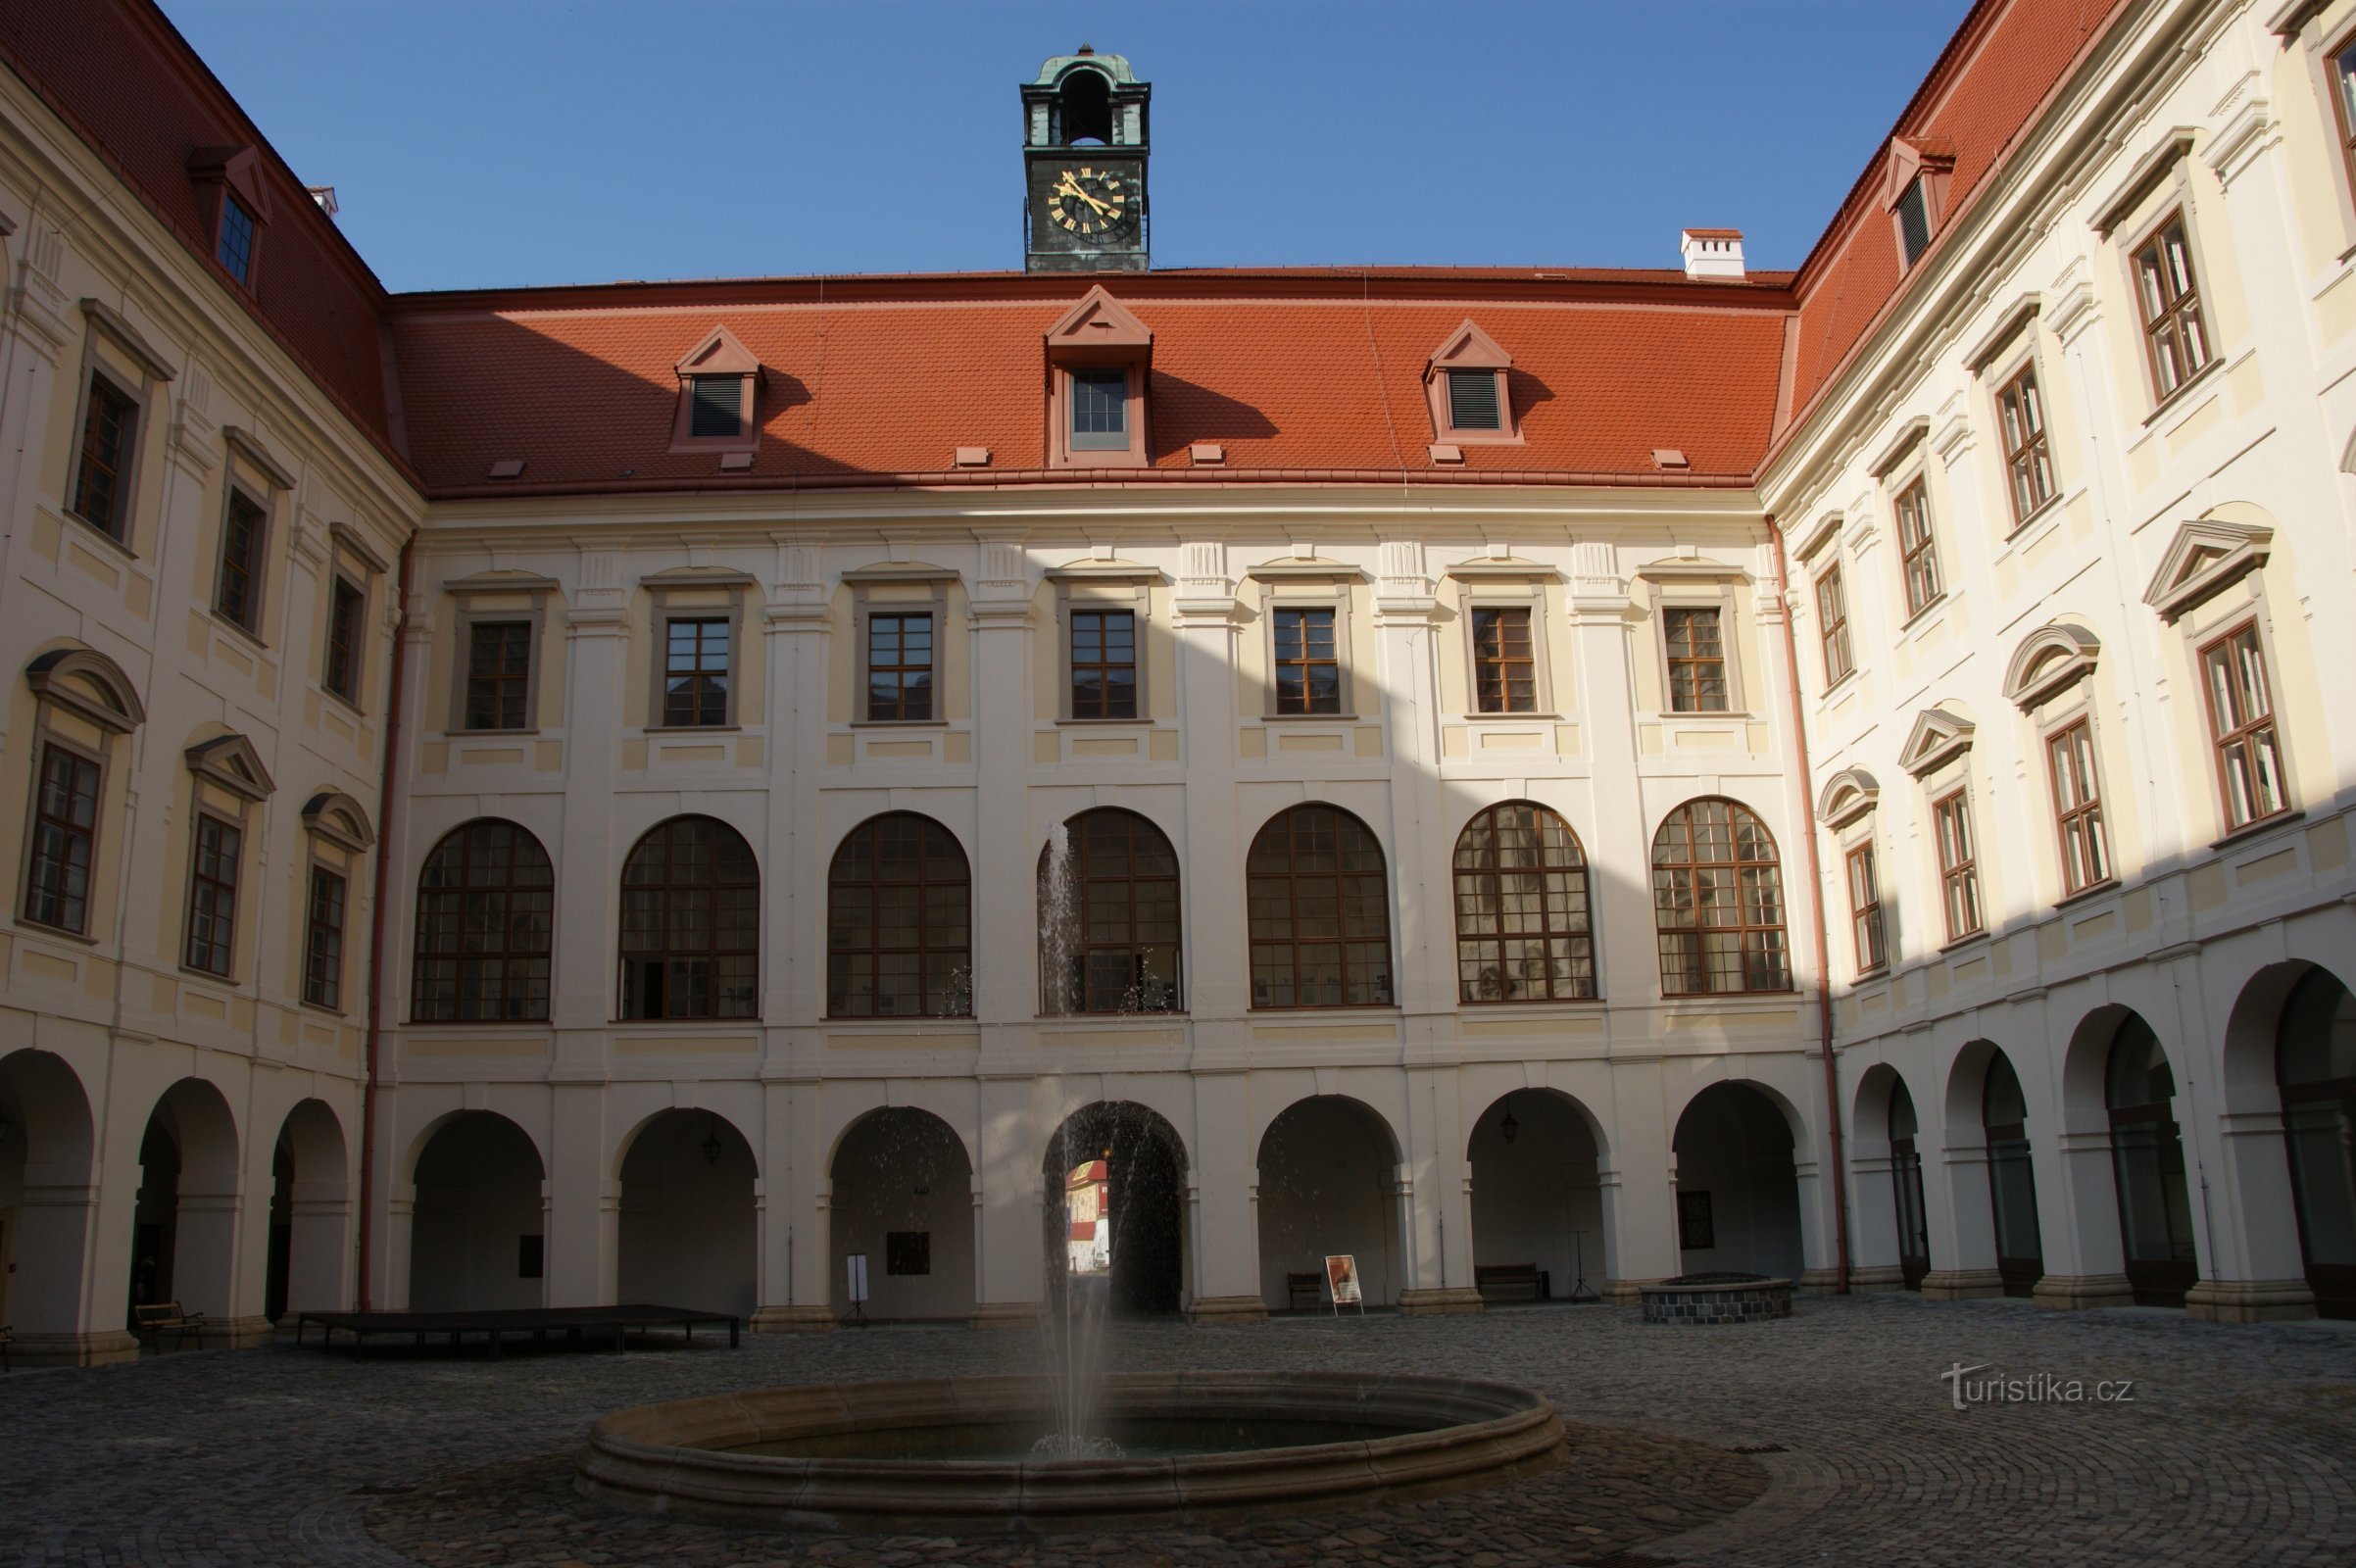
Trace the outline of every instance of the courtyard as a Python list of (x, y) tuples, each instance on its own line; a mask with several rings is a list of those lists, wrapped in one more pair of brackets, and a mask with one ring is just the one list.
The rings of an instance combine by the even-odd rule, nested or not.
[(968, 1537), (780, 1535), (613, 1513), (572, 1494), (567, 1456), (593, 1417), (623, 1404), (773, 1384), (1018, 1370), (1038, 1352), (1029, 1333), (908, 1327), (747, 1339), (744, 1348), (455, 1356), (192, 1350), (97, 1370), (17, 1372), (0, 1383), (0, 1564), (294, 1565), (861, 1564), (1391, 1563), (1507, 1564), (2096, 1563), (2343, 1564), (2356, 1538), (2356, 1327), (2333, 1323), (2225, 1328), (2147, 1308), (2060, 1314), (2009, 1299), (1946, 1304), (1890, 1295), (1799, 1300), (1791, 1319), (1721, 1329), (1653, 1327), (1616, 1306), (1505, 1309), (1458, 1317), (1285, 1318), (1261, 1327), (1197, 1328), (1151, 1319), (1113, 1327), (1105, 1360), (1128, 1371), (1166, 1367), (1404, 1370), (1517, 1381), (1551, 1397), (1571, 1434), (1567, 1461), (1539, 1477), (1397, 1506), (1188, 1527)]

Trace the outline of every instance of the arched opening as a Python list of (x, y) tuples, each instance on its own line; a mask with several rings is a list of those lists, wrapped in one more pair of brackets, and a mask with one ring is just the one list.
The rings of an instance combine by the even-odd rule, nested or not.
[(971, 1016), (970, 869), (963, 849), (944, 825), (915, 812), (889, 812), (860, 823), (840, 845), (830, 867), (828, 895), (828, 1015), (838, 1017)]
[(1801, 1227), (1792, 1125), (1779, 1105), (1756, 1087), (1742, 1082), (1723, 1082), (1706, 1088), (1684, 1107), (1674, 1134), (1682, 1271), (1688, 1273), (1733, 1271), (1796, 1278), (1802, 1267)]
[(750, 847), (733, 827), (709, 816), (681, 816), (651, 829), (632, 850), (622, 871), (620, 1016), (627, 1019), (754, 1018), (759, 1014), (760, 871)]
[(1108, 807), (1078, 813), (1056, 831), (1041, 854), (1038, 887), (1043, 1011), (1053, 1014), (1168, 1012), (1181, 1005), (1179, 864), (1170, 841), (1153, 822), (1135, 812)]
[(173, 1084), (159, 1101), (148, 1121), (141, 1144), (141, 1179), (135, 1201), (131, 1268), (125, 1309), (126, 1327), (134, 1306), (177, 1301), (188, 1310), (224, 1324), (232, 1318), (240, 1160), (235, 1123), (218, 1088), (192, 1077)]
[(1591, 1000), (1596, 995), (1587, 868), (1579, 839), (1561, 816), (1531, 802), (1511, 800), (1477, 812), (1460, 834), (1452, 857), (1460, 1001), (1467, 1003)]
[(2283, 1005), (2278, 1034), (2277, 1062), (2286, 1145), (2306, 1275), (2321, 1316), (2356, 1318), (2356, 997), (2331, 972), (2315, 967), (2298, 982)]
[(23, 1049), (0, 1058), (0, 1324), (13, 1324), (19, 1343), (14, 1352), (25, 1359), (72, 1358), (82, 1330), (81, 1297), (86, 1249), (97, 1200), (92, 1168), (93, 1125), (87, 1099), (73, 1068), (57, 1054)]
[(2044, 1271), (2025, 1096), (2018, 1077), (2004, 1053), (1997, 1049), (1988, 1060), (1982, 1097), (1982, 1118), (1986, 1138), (1997, 1265), (2006, 1297), (2029, 1298)]
[[(1598, 1175), (1600, 1149), (1589, 1118), (1574, 1101), (1550, 1090), (1508, 1093), (1479, 1114), (1467, 1144), (1475, 1269), (1536, 1270), (1539, 1282), (1531, 1291), (1539, 1299), (1595, 1299), (1593, 1282), (1603, 1278), (1604, 1213)], [(1498, 1300), (1524, 1288), (1499, 1286)]]
[(1659, 963), (1663, 995), (1790, 991), (1792, 986), (1786, 918), (1776, 845), (1757, 814), (1732, 800), (1708, 798), (1686, 803), (1669, 813), (1655, 834), (1651, 852)]
[(1070, 1114), (1050, 1138), (1042, 1161), (1046, 1190), (1048, 1298), (1051, 1313), (1059, 1319), (1068, 1308), (1073, 1281), (1102, 1280), (1111, 1308), (1132, 1313), (1170, 1313), (1180, 1309), (1185, 1281), (1184, 1201), (1186, 1152), (1174, 1128), (1155, 1111), (1128, 1102), (1097, 1102)]
[(273, 1151), (273, 1171), (264, 1314), (275, 1323), (290, 1310), (336, 1310), (344, 1304), (343, 1277), (347, 1213), (346, 1147), (339, 1121), (326, 1103), (313, 1098), (296, 1104), (282, 1122)]
[(2105, 1096), (2110, 1125), (2125, 1266), (2136, 1304), (2181, 1307), (2198, 1273), (2182, 1139), (2173, 1114), (2174, 1077), (2159, 1040), (2146, 1022), (2132, 1010), (2118, 1023), (2105, 1068)]
[(1059, 137), (1067, 145), (1107, 145), (1112, 139), (1112, 126), (1109, 79), (1098, 70), (1072, 69), (1063, 80), (1057, 102)]
[(412, 1018), (417, 1021), (544, 1021), (549, 1017), (554, 878), (550, 858), (534, 835), (513, 822), (485, 818), (467, 822), (446, 834), (428, 855), (419, 872), (413, 970)]
[(1387, 1124), (1369, 1106), (1347, 1097), (1326, 1095), (1301, 1100), (1278, 1115), (1262, 1136), (1258, 1155), (1257, 1210), (1263, 1297), (1272, 1309), (1290, 1305), (1289, 1274), (1324, 1274), (1324, 1257), (1340, 1254), (1352, 1256), (1366, 1305), (1394, 1304), (1406, 1280), (1399, 1210), (1397, 1144)]
[(469, 1310), (533, 1307), (543, 1304), (545, 1268), (544, 1165), (530, 1138), (513, 1121), (492, 1111), (470, 1110), (455, 1114), (435, 1129), (417, 1156), (412, 1230), (409, 1306), (417, 1311)]
[(1247, 863), (1248, 920), (1252, 1008), (1271, 1009), (1386, 1005), (1394, 1002), (1386, 860), (1378, 839), (1359, 817), (1333, 806), (1310, 803), (1280, 812), (1261, 827), (1252, 843)]
[(1910, 1094), (1902, 1080), (1892, 1084), (1888, 1111), (1893, 1199), (1903, 1289), (1919, 1292), (1931, 1267), (1922, 1159), (1918, 1145), (1919, 1125)]
[(677, 1109), (661, 1112), (639, 1127), (621, 1160), (616, 1287), (619, 1301), (673, 1305), (750, 1317), (757, 1304), (756, 1158), (746, 1138), (722, 1116), (701, 1110)]
[[(829, 1237), (832, 1258), (831, 1299), (838, 1315), (882, 1320), (961, 1320), (974, 1314), (976, 1298), (975, 1220), (969, 1152), (957, 1132), (939, 1116), (913, 1107), (886, 1107), (866, 1114), (842, 1134), (830, 1165)], [(866, 1257), (868, 1299), (856, 1311), (849, 1293), (847, 1260), (855, 1255)]]

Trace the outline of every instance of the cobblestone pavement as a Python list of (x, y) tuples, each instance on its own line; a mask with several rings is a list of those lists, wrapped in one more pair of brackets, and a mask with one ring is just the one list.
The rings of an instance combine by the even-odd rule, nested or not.
[[(1007, 1564), (1441, 1562), (1478, 1568), (1558, 1563), (1824, 1564), (2349, 1563), (2356, 1560), (2356, 1326), (2217, 1327), (2142, 1310), (2052, 1314), (2015, 1302), (1936, 1303), (1883, 1297), (1800, 1301), (1792, 1320), (1720, 1329), (1652, 1327), (1614, 1307), (1513, 1309), (1465, 1318), (1282, 1321), (1263, 1327), (1121, 1326), (1110, 1351), (1116, 1366), (1400, 1368), (1519, 1381), (1546, 1393), (1575, 1430), (1570, 1461), (1545, 1477), (1398, 1508), (1235, 1527), (1033, 1537), (789, 1537), (612, 1516), (568, 1493), (563, 1457), (593, 1415), (620, 1405), (757, 1384), (1006, 1370), (1035, 1352), (1022, 1334), (883, 1329), (811, 1338), (748, 1339), (745, 1349), (363, 1360), (291, 1350), (189, 1352), (103, 1370), (19, 1372), (0, 1380), (0, 1564), (325, 1565), (675, 1563), (694, 1568), (775, 1562)], [(1953, 1406), (1943, 1372), (1958, 1363), (2022, 1381), (2027, 1394), (2081, 1380), (2088, 1397)], [(2092, 1398), (2103, 1381), (2134, 1380), (2127, 1401)]]

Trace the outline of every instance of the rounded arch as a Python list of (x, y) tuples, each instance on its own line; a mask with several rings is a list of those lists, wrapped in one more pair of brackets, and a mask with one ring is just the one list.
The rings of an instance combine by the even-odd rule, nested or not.
[(42, 1344), (74, 1345), (84, 1325), (83, 1289), (98, 1194), (93, 1118), (89, 1100), (77, 1073), (64, 1057), (36, 1049), (22, 1049), (0, 1055), (0, 1208), (9, 1218), (9, 1252), (0, 1265), (0, 1324), (13, 1324), (20, 1340), (15, 1354), (25, 1360), (40, 1355)]
[(1060, 1310), (1075, 1278), (1101, 1277), (1111, 1305), (1135, 1312), (1175, 1312), (1183, 1303), (1186, 1286), (1185, 1197), (1190, 1154), (1174, 1123), (1151, 1106), (1125, 1100), (1094, 1102), (1074, 1108), (1051, 1130), (1042, 1149), (1041, 1169), (1046, 1182), (1044, 1216), (1050, 1245), (1046, 1256), (1050, 1301)]
[[(963, 1135), (948, 1119), (927, 1108), (904, 1103), (872, 1106), (851, 1119), (834, 1142), (827, 1158), (830, 1298), (838, 1315), (883, 1320), (969, 1319), (975, 1308), (977, 1291), (972, 1156)], [(847, 1259), (855, 1254), (867, 1258), (868, 1298), (856, 1304), (849, 1298)]]
[(2134, 1008), (2124, 1004), (2108, 1003), (2089, 1009), (2072, 1030), (2064, 1049), (2060, 1076), (2060, 1114), (2064, 1131), (2091, 1131), (2107, 1125), (2106, 1078), (2112, 1046), (2122, 1025), (2131, 1018), (2142, 1021)]
[(1276, 812), (1259, 827), (1251, 844), (1246, 866), (1252, 1007), (1263, 1009), (1388, 1005), (1395, 1002), (1387, 859), (1380, 839), (1358, 815), (1329, 802), (1306, 802)]
[(1885, 1061), (1872, 1064), (1860, 1075), (1852, 1099), (1852, 1128), (1857, 1138), (1887, 1141), (1892, 1134), (1892, 1114), (1902, 1096), (1910, 1112), (1913, 1103), (1902, 1074), (1891, 1064)]
[(2280, 1233), (2281, 1208), (2289, 1207), (2295, 1220), (2301, 1266), (2322, 1316), (2356, 1319), (2356, 997), (2336, 973), (2318, 965), (2309, 967), (2278, 1008), (2277, 1064), (2290, 1202), (2284, 1206), (2257, 1170), (2242, 1182), (2248, 1227)]
[(0, 1139), (15, 1145), (26, 1161), (48, 1166), (89, 1170), (94, 1151), (94, 1125), (89, 1099), (75, 1070), (62, 1055), (28, 1047), (0, 1055), (0, 1113), (5, 1113), (8, 1125), (0, 1131)]
[(1779, 856), (1773, 835), (1753, 809), (1727, 797), (1703, 797), (1681, 804), (1664, 816), (1650, 843), (1660, 976), (1664, 996), (1791, 991), (1792, 985)]
[(1794, 1157), (1805, 1128), (1788, 1100), (1767, 1085), (1747, 1079), (1726, 1079), (1707, 1085), (1688, 1101), (1675, 1119), (1672, 1146), (1677, 1175), (1681, 1254), (1684, 1272), (1739, 1271), (1795, 1278), (1802, 1266), (1802, 1233)]
[(2024, 710), (2035, 708), (2065, 687), (2091, 673), (2101, 650), (2101, 640), (2090, 630), (2071, 620), (2056, 620), (2030, 633), (2018, 644), (2006, 666), (2002, 688), (2006, 697)]
[(1949, 1063), (1939, 1106), (1947, 1143), (1952, 1147), (1969, 1146), (1985, 1125), (1985, 1103), (1988, 1075), (1993, 1063), (2003, 1059), (2008, 1070), (2015, 1070), (2001, 1048), (1986, 1038), (1976, 1038), (1962, 1044)]
[(364, 851), (373, 846), (375, 835), (365, 808), (357, 799), (344, 792), (329, 790), (316, 793), (306, 802), (301, 813), (306, 830), (350, 851)]
[(241, 1181), (240, 1135), (236, 1118), (222, 1091), (206, 1079), (188, 1076), (173, 1083), (157, 1098), (142, 1136), (126, 1307), (176, 1300), (189, 1309), (226, 1320), (236, 1315), (233, 1285)]
[[(2108, 1040), (2101, 1043), (2101, 1102), (2110, 1133), (2114, 1188), (2126, 1272), (2137, 1305), (2183, 1306), (2197, 1274), (2197, 1253), (2185, 1156), (2174, 1103), (2181, 1081), (2163, 1040), (2140, 1012), (2114, 1004), (2089, 1014), (2073, 1043), (2073, 1055), (2095, 1056), (2087, 1031), (2099, 1019), (2108, 1026)], [(2073, 1061), (2070, 1071), (2083, 1074), (2085, 1067)]]
[(1876, 808), (1879, 797), (1878, 781), (1870, 771), (1860, 767), (1849, 767), (1835, 773), (1820, 791), (1816, 804), (1817, 816), (1827, 826), (1838, 831)]
[[(1549, 1087), (1522, 1087), (1500, 1094), (1472, 1118), (1465, 1145), (1476, 1285), (1484, 1268), (1514, 1270), (1513, 1291), (1528, 1289), (1537, 1299), (1595, 1299), (1588, 1270), (1602, 1280), (1612, 1242), (1600, 1175), (1607, 1161), (1600, 1123), (1577, 1098)], [(1536, 1271), (1525, 1286), (1521, 1271)]]
[(734, 827), (716, 817), (684, 813), (657, 824), (640, 837), (623, 862), (621, 877), (620, 965), (621, 1018), (758, 1018), (761, 870), (749, 843)]
[(653, 1301), (749, 1317), (758, 1303), (758, 1161), (752, 1143), (727, 1117), (707, 1108), (676, 1106), (654, 1111), (632, 1127), (619, 1145), (614, 1170), (620, 1200), (615, 1242), (616, 1298), (624, 1302)]
[(1473, 812), (1456, 837), (1452, 862), (1459, 998), (1463, 1003), (1594, 1000), (1596, 991), (1589, 870), (1578, 835), (1561, 815), (1535, 802), (1517, 799), (1496, 803)]
[(1569, 1092), (1546, 1085), (1511, 1088), (1492, 1097), (1473, 1119), (1465, 1141), (1468, 1160), (1474, 1145), (1494, 1120), (1498, 1138), (1509, 1144), (1517, 1143), (1524, 1126), (1517, 1117), (1517, 1131), (1510, 1137), (1503, 1132), (1503, 1120), (1518, 1105), (1534, 1102), (1561, 1106), (1580, 1135), (1586, 1139), (1599, 1160), (1608, 1158), (1610, 1146), (1605, 1126), (1585, 1102)]
[(1150, 817), (1124, 808), (1101, 807), (1076, 813), (1053, 832), (1041, 852), (1038, 874), (1042, 1010), (1051, 1014), (1174, 1011), (1182, 1006), (1182, 917), (1180, 861), (1168, 836)]
[(971, 870), (965, 848), (948, 826), (920, 812), (896, 810), (868, 817), (843, 837), (829, 864), (827, 900), (827, 1013), (833, 1017), (964, 1017), (972, 1014)]
[(265, 1291), (265, 1315), (276, 1322), (289, 1310), (334, 1310), (345, 1304), (344, 1266), (349, 1210), (349, 1148), (339, 1116), (327, 1102), (314, 1097), (293, 1104), (280, 1121), (273, 1152), (272, 1186)]
[(697, 1142), (701, 1153), (708, 1140), (717, 1138), (726, 1152), (741, 1149), (759, 1175), (759, 1150), (751, 1138), (724, 1112), (704, 1105), (667, 1105), (652, 1109), (628, 1127), (616, 1141), (612, 1160), (612, 1177), (620, 1179), (642, 1138), (656, 1125), (675, 1117), (701, 1118), (707, 1124)]
[(554, 869), (545, 848), (529, 830), (511, 820), (482, 816), (445, 832), (420, 863), (413, 956), (412, 1019), (418, 1021), (545, 1021), (549, 1016), (553, 940)]
[(1292, 1102), (1269, 1121), (1256, 1144), (1256, 1200), (1263, 1299), (1272, 1307), (1289, 1306), (1291, 1275), (1322, 1273), (1326, 1255), (1351, 1255), (1366, 1305), (1391, 1304), (1408, 1282), (1409, 1259), (1399, 1185), (1399, 1144), (1392, 1123), (1372, 1106), (1352, 1097), (1321, 1093)]
[(287, 1148), (304, 1182), (345, 1184), (348, 1165), (348, 1144), (340, 1118), (327, 1102), (315, 1097), (304, 1099), (292, 1106), (281, 1120), (277, 1143)]
[(2344, 979), (2319, 963), (2295, 958), (2268, 964), (2251, 975), (2234, 999), (2224, 1036), (2219, 1085), (2227, 1113), (2274, 1111), (2280, 1107), (2279, 1046), (2286, 1008), (2303, 985), (2319, 974), (2344, 986)]
[(49, 650), (35, 657), (26, 667), (26, 680), (38, 698), (63, 706), (114, 733), (124, 733), (143, 724), (146, 715), (135, 684), (118, 662), (99, 651), (78, 644)]
[(517, 1122), (490, 1109), (464, 1109), (442, 1116), (421, 1129), (412, 1147), (414, 1193), (410, 1225), (409, 1305), (416, 1310), (480, 1310), (538, 1306), (544, 1300), (546, 1163), (536, 1141)]
[(419, 1166), (427, 1150), (446, 1129), (466, 1118), (487, 1117), (513, 1127), (531, 1151), (533, 1166), (540, 1180), (546, 1180), (547, 1156), (539, 1139), (519, 1122), (500, 1112), (486, 1109), (459, 1108), (435, 1116), (418, 1127), (404, 1149), (398, 1170), (398, 1185), (413, 1185), (417, 1181)]

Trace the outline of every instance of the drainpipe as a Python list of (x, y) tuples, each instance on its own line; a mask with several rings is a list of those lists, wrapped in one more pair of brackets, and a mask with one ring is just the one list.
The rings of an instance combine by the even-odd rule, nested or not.
[(360, 1197), (357, 1306), (362, 1312), (372, 1310), (372, 1229), (382, 996), (393, 813), (405, 697), (407, 606), (416, 534), (414, 530), (402, 545), (398, 564), (392, 669), (382, 755), (368, 990), (368, 1011), (366, 1045)]
[[(1828, 1105), (1827, 1138), (1832, 1173), (1836, 1236), (1836, 1295), (1850, 1294), (1850, 1250), (1847, 1222), (1847, 1200), (1839, 1077), (1834, 1046), (1834, 1018), (1830, 992), (1829, 946), (1823, 904), (1823, 886), (1820, 854), (1812, 820), (1802, 819), (1801, 836), (1806, 844), (1811, 906), (1813, 910), (1814, 962), (1820, 1034)], [(1792, 729), (1799, 768), (1803, 804), (1811, 797), (1813, 776), (1806, 740), (1795, 637), (1792, 628), (1784, 536), (1773, 514), (1764, 517), (1773, 548), (1776, 592), (1780, 606)]]

